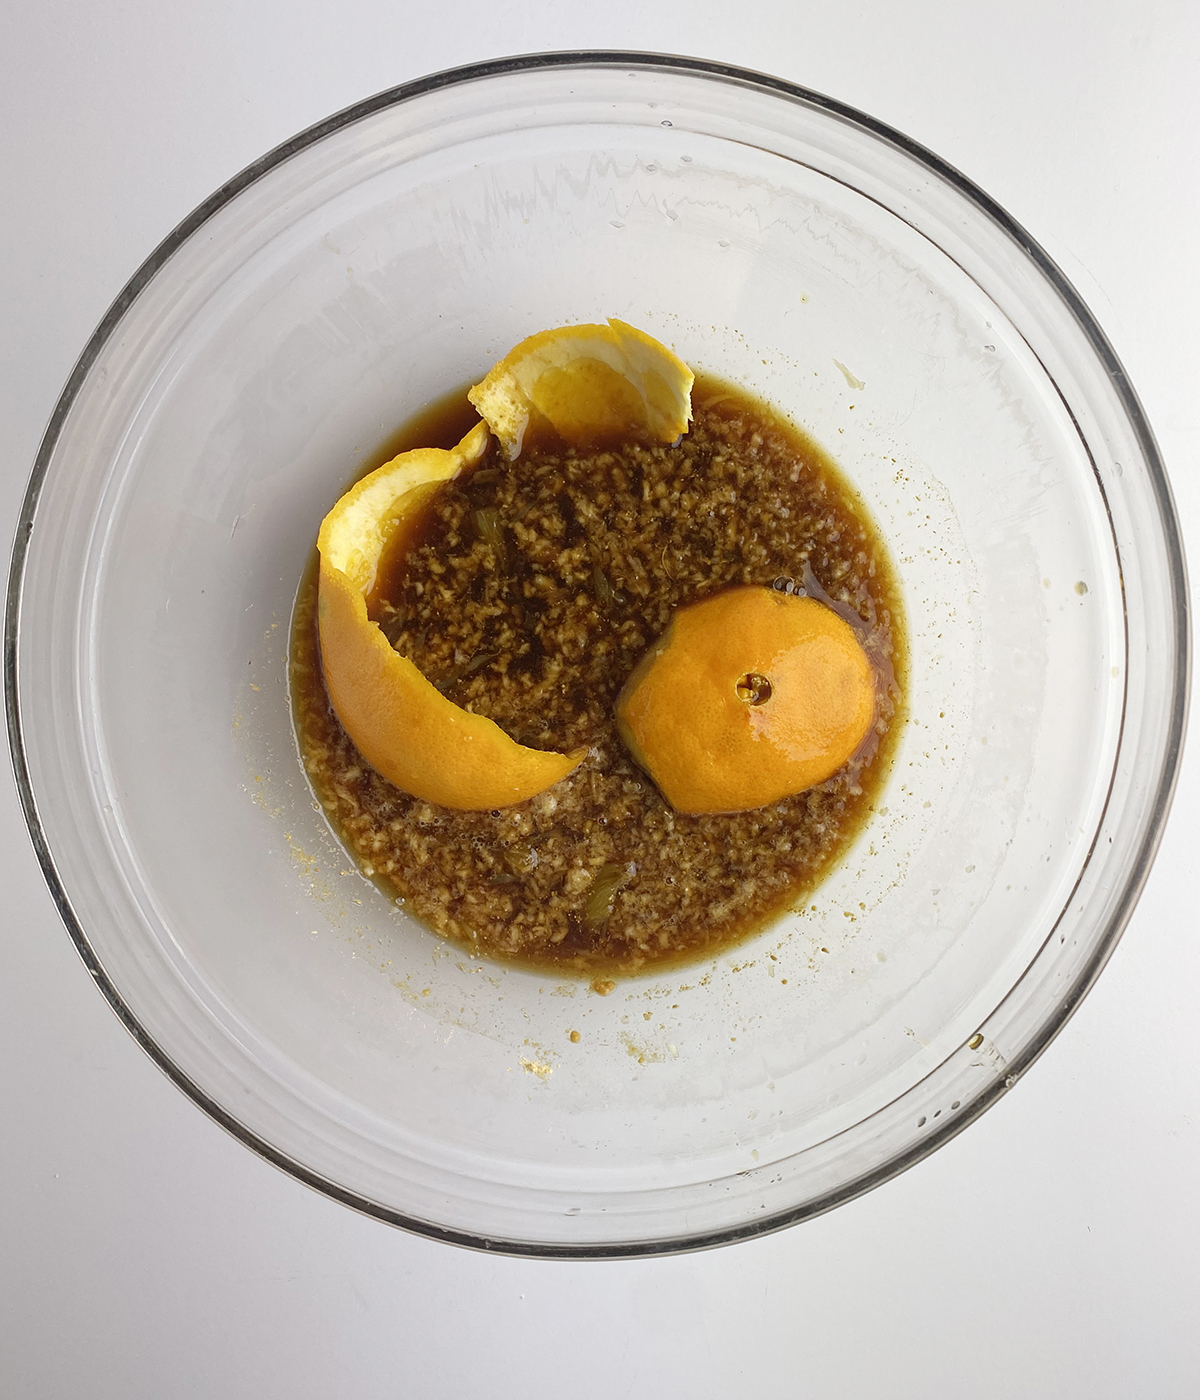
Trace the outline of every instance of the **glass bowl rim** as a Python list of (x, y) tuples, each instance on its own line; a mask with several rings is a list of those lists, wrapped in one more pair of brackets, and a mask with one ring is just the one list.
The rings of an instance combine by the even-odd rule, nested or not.
[[(89, 974), (129, 1034), (160, 1070), (217, 1124), (272, 1165), (323, 1194), (359, 1212), (419, 1235), (487, 1252), (529, 1257), (605, 1259), (693, 1252), (768, 1234), (817, 1216), (884, 1183), (932, 1153), (980, 1117), (1031, 1066), (1069, 1020), (1106, 965), (1136, 905), (1160, 843), (1178, 777), (1187, 719), (1191, 664), (1190, 612), (1186, 565), (1177, 515), (1163, 461), (1141, 403), (1108, 339), (1061, 268), (1012, 216), (952, 165), (896, 129), (844, 103), (784, 79), (707, 59), (632, 50), (569, 50), (511, 56), (450, 68), (397, 85), (342, 109), (282, 142), (227, 181), (183, 219), (141, 264), (111, 304), (79, 356), (54, 407), (38, 450), (18, 518), (6, 590), (3, 671), (7, 732), (19, 799), (37, 858), (57, 910)], [(623, 67), (673, 72), (757, 91), (816, 109), (898, 149), (957, 192), (1019, 248), (1062, 301), (1107, 374), (1142, 453), (1163, 527), (1175, 617), (1173, 664), (1177, 679), (1162, 762), (1140, 847), (1120, 899), (1081, 974), (1008, 1069), (969, 1104), (909, 1148), (858, 1177), (803, 1204), (762, 1219), (686, 1237), (575, 1245), (493, 1238), (415, 1218), (340, 1186), (278, 1150), (209, 1096), (153, 1040), (102, 967), (72, 907), (40, 821), (24, 746), (17, 663), (22, 588), (38, 500), (62, 429), (94, 362), (145, 288), (181, 246), (242, 191), (309, 146), (373, 114), (450, 87), (528, 72)]]

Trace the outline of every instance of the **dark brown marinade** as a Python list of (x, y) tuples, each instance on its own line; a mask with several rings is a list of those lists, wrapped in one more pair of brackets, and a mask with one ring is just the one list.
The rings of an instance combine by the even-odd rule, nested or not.
[[(454, 703), (493, 719), (523, 745), (565, 751), (586, 745), (589, 755), (571, 777), (530, 801), (505, 811), (466, 813), (439, 808), (397, 790), (362, 761), (330, 708), (322, 681), (315, 627), (315, 569), (298, 597), (292, 640), (293, 700), (302, 753), (319, 800), (364, 871), (426, 924), (478, 953), (573, 975), (632, 973), (713, 954), (803, 901), (848, 847), (865, 819), (890, 761), (902, 709), (905, 653), (899, 592), (882, 540), (838, 469), (809, 439), (761, 403), (724, 383), (697, 378), (692, 429), (675, 447), (630, 445), (609, 451), (531, 449), (509, 464), (495, 446), (474, 472), (439, 489), (403, 558), (384, 561), (370, 611), (390, 639)], [(627, 675), (678, 607), (733, 584), (772, 584), (782, 577), (805, 583), (855, 623), (877, 667), (878, 721), (861, 753), (825, 784), (767, 807), (734, 815), (688, 816), (674, 812), (623, 748), (615, 728), (614, 703)], [(476, 420), (460, 392), (394, 435), (372, 465), (415, 445), (452, 446)]]

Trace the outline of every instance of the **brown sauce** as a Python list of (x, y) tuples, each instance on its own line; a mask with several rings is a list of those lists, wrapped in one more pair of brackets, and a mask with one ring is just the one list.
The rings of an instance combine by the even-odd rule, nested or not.
[[(298, 595), (292, 638), (293, 703), (302, 754), (317, 796), (362, 870), (426, 924), (477, 953), (571, 974), (630, 973), (712, 955), (802, 902), (844, 853), (865, 821), (889, 764), (902, 710), (905, 650), (899, 590), (882, 541), (860, 501), (833, 464), (810, 440), (760, 402), (727, 385), (701, 376), (693, 389), (693, 426), (678, 445), (567, 451), (537, 444), (509, 464), (495, 445), (471, 473), (438, 489), (401, 556), (384, 559), (369, 610), (390, 640), (454, 703), (494, 720), (522, 745), (561, 751), (587, 746), (588, 756), (572, 776), (527, 803), (500, 812), (465, 813), (439, 808), (397, 790), (362, 761), (331, 710), (322, 681), (315, 623), (315, 568)], [(616, 732), (613, 703), (631, 670), (679, 606), (736, 584), (771, 584), (785, 577), (805, 585), (855, 624), (876, 667), (878, 720), (861, 751), (825, 784), (755, 811), (719, 817), (675, 813), (626, 752)], [(378, 452), (371, 469), (412, 446), (453, 446), (477, 419), (461, 391), (407, 424)]]

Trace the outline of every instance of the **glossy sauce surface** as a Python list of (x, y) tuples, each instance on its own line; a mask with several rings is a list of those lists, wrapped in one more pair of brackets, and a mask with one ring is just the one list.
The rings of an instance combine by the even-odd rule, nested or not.
[[(495, 446), (475, 471), (437, 490), (418, 529), (382, 565), (369, 610), (391, 641), (454, 703), (491, 718), (523, 745), (563, 751), (587, 745), (589, 756), (571, 777), (519, 807), (488, 813), (450, 812), (401, 793), (362, 762), (328, 705), (315, 634), (315, 581), (302, 586), (293, 629), (293, 698), (301, 749), (319, 799), (362, 869), (420, 919), (477, 953), (594, 977), (691, 960), (745, 937), (803, 900), (848, 847), (866, 818), (891, 756), (902, 710), (905, 653), (900, 599), (886, 549), (862, 504), (833, 464), (810, 440), (764, 405), (724, 383), (700, 377), (693, 392), (694, 423), (674, 447), (626, 444), (616, 449), (563, 451), (542, 440), (509, 464)], [(687, 817), (671, 809), (616, 735), (613, 705), (628, 675), (679, 606), (737, 584), (789, 585), (821, 598), (855, 626), (876, 670), (877, 720), (861, 750), (836, 775), (813, 789), (748, 813)], [(372, 467), (413, 446), (452, 446), (478, 420), (460, 392), (407, 424), (383, 446)]]

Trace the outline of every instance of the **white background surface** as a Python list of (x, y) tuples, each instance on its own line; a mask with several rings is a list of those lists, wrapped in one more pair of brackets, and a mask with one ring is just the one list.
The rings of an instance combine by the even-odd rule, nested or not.
[[(330, 1397), (765, 1397), (905, 1400), (909, 1397), (1193, 1397), (1200, 1394), (1200, 1055), (1194, 1029), (1200, 990), (1200, 746), (1192, 742), (1160, 858), (1133, 921), (1099, 985), (1043, 1059), (981, 1122), (900, 1179), (821, 1219), (764, 1240), (699, 1256), (591, 1265), (492, 1259), (409, 1237), (323, 1199), (266, 1165), (208, 1121), (143, 1057), (90, 983), (45, 893), (7, 773), (0, 776), (0, 1389), (2, 1400)], [(590, 46), (687, 52), (773, 72), (855, 105), (924, 143), (976, 180), (1041, 241), (1090, 303), (1140, 392), (1170, 468), (1193, 564), (1200, 558), (1200, 356), (1199, 5), (1172, 0), (908, 0), (565, 4), (562, 0), (341, 0), (72, 3), (8, 4), (0, 16), (0, 527), (5, 557), (37, 442), (74, 359), (126, 278), (180, 218), (238, 169), (299, 129), (364, 96), (425, 72), (508, 53)]]

